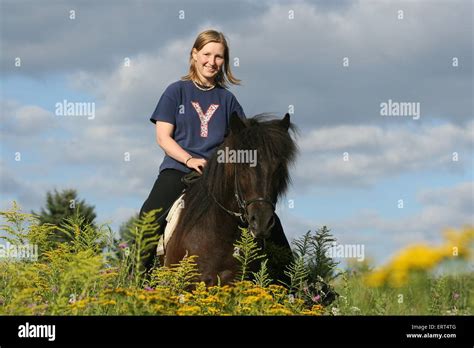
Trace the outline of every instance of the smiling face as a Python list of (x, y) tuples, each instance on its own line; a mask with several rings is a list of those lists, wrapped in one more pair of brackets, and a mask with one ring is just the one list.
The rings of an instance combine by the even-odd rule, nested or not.
[(192, 55), (197, 74), (200, 81), (196, 81), (201, 84), (206, 85), (215, 85), (215, 79), (224, 64), (225, 60), (224, 61), (225, 48), (223, 44), (215, 42), (209, 42), (200, 50), (193, 49)]

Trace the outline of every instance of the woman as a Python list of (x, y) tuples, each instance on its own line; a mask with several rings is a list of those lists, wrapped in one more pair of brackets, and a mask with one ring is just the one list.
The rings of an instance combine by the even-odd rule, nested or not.
[[(181, 181), (183, 176), (193, 170), (201, 174), (207, 159), (223, 141), (228, 127), (228, 121), (231, 114), (235, 111), (240, 117), (245, 118), (243, 110), (234, 95), (226, 89), (229, 83), (239, 85), (240, 81), (233, 76), (229, 61), (229, 47), (223, 34), (213, 30), (208, 30), (199, 34), (190, 53), (190, 64), (189, 73), (180, 80), (167, 87), (150, 119), (156, 126), (156, 138), (159, 145), (164, 151), (166, 155), (159, 169), (160, 173), (151, 191), (140, 212), (140, 217), (144, 213), (155, 209), (162, 208), (160, 215), (167, 210), (179, 196), (185, 186)], [(280, 244), (288, 244), (278, 219), (276, 228), (280, 228), (279, 239), (283, 238)], [(164, 218), (160, 221), (160, 228), (159, 235), (163, 232)], [(148, 270), (152, 265), (152, 260), (147, 260), (145, 266)]]

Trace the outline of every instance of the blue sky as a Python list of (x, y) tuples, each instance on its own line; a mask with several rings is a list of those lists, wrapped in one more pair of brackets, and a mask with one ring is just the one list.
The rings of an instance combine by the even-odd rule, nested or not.
[[(6, 209), (14, 199), (26, 210), (40, 210), (48, 190), (76, 188), (81, 198), (96, 207), (99, 222), (109, 221), (115, 229), (139, 209), (153, 186), (163, 154), (155, 143), (153, 126), (148, 119), (165, 87), (186, 73), (188, 52), (197, 34), (208, 27), (223, 30), (229, 41), (232, 58), (238, 57), (241, 65), (232, 68), (244, 85), (231, 88), (249, 116), (262, 112), (286, 113), (289, 105), (295, 105), (292, 120), (301, 131), (298, 140), (300, 154), (292, 172), (293, 184), (280, 205), (280, 216), (289, 239), (326, 224), (341, 243), (365, 244), (365, 253), (380, 264), (400, 248), (416, 242), (438, 243), (444, 228), (473, 224), (473, 156), (472, 1), (345, 1), (337, 2), (307, 1), (229, 2), (203, 1), (199, 5), (189, 1), (128, 1), (95, 3), (91, 1), (41, 1), (2, 1), (1, 56), (1, 208)], [(418, 121), (408, 117), (389, 118), (380, 116), (380, 103), (388, 101), (419, 102), (422, 115)], [(96, 103), (96, 119), (54, 116), (55, 104), (64, 100)], [(344, 151), (351, 155), (349, 163), (341, 161)], [(22, 162), (14, 161), (15, 152), (22, 152)], [(22, 67), (14, 67), (15, 57), (21, 57)], [(342, 67), (343, 57), (349, 57), (350, 67)], [(123, 160), (124, 152), (131, 153), (131, 163)], [(124, 58), (131, 58), (131, 67), (123, 67)], [(183, 21), (177, 17), (182, 9), (187, 15)], [(69, 19), (71, 8), (76, 12), (76, 20)], [(452, 161), (452, 152), (459, 153), (459, 161)], [(459, 65), (453, 68), (452, 57), (458, 57)], [(399, 198), (404, 200), (404, 209), (397, 208)], [(287, 200), (294, 201), (294, 209), (286, 206)], [(398, 19), (400, 9), (405, 17)]]

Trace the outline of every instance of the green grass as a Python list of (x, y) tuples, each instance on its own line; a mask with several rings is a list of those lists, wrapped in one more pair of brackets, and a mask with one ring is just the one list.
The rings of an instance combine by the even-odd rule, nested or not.
[(409, 280), (405, 286), (394, 288), (386, 285), (381, 287), (368, 287), (365, 283), (363, 275), (352, 275), (344, 274), (334, 285), (340, 296), (330, 307), (327, 311), (332, 311), (334, 307), (341, 315), (472, 315), (474, 306), (473, 294), (474, 284), (474, 276), (470, 274), (442, 275), (435, 276), (425, 272), (418, 272), (410, 275)]
[[(27, 243), (37, 245), (40, 252), (38, 260), (34, 261), (0, 258), (0, 315), (472, 315), (474, 306), (472, 292), (474, 288), (474, 276), (472, 272), (446, 272), (442, 274), (425, 271), (411, 272), (406, 284), (398, 288), (388, 286), (368, 287), (364, 277), (371, 272), (371, 266), (366, 264), (354, 267), (331, 280), (330, 284), (339, 295), (334, 302), (324, 307), (314, 294), (308, 294), (308, 289), (320, 289), (313, 271), (314, 263), (294, 264), (289, 268), (292, 278), (298, 280), (288, 287), (269, 284), (266, 263), (262, 264), (260, 271), (252, 274), (245, 269), (249, 260), (256, 257), (251, 249), (256, 247), (252, 240), (244, 240), (248, 234), (243, 233), (243, 239), (240, 243), (243, 267), (233, 287), (219, 286), (208, 288), (195, 281), (196, 265), (193, 257), (187, 258), (173, 268), (158, 267), (146, 278), (138, 264), (144, 253), (150, 253), (149, 248), (119, 247), (110, 228), (106, 226), (80, 228), (83, 223), (80, 218), (65, 221), (61, 228), (69, 238), (69, 242), (54, 242), (50, 237), (57, 226), (40, 225), (33, 215), (21, 213), (15, 205), (12, 210), (0, 213), (5, 223), (1, 227), (5, 239), (10, 243), (20, 245)], [(134, 237), (157, 241), (150, 236), (152, 218), (148, 217), (133, 228)], [(466, 270), (466, 262), (459, 262), (445, 269)], [(312, 274), (314, 283), (308, 284)], [(261, 257), (257, 262), (266, 262)]]

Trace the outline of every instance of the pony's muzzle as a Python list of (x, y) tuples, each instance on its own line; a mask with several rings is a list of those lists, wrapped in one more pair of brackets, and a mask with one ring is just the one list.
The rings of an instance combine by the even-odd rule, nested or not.
[(265, 239), (271, 236), (271, 231), (275, 223), (275, 219), (273, 211), (269, 212), (263, 211), (258, 211), (258, 210), (253, 213), (249, 214), (249, 230), (255, 238)]

